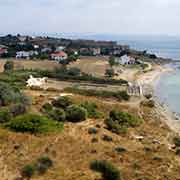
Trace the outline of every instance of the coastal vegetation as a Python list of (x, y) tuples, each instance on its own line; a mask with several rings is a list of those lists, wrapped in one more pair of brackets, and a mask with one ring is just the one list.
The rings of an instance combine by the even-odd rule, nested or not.
[(104, 98), (113, 98), (119, 100), (117, 101), (121, 101), (123, 100), (128, 101), (130, 97), (127, 93), (126, 91), (116, 91), (118, 92), (110, 91), (101, 91), (97, 90), (85, 89), (74, 88), (68, 87), (69, 88), (65, 88), (64, 91), (70, 93), (78, 94), (88, 96), (92, 96)]
[(134, 127), (140, 125), (142, 122), (142, 120), (126, 112), (124, 112), (112, 110), (109, 115), (109, 116), (105, 121), (106, 126), (107, 124), (107, 129), (113, 132), (118, 134), (122, 133), (126, 133), (128, 128), (130, 127)]

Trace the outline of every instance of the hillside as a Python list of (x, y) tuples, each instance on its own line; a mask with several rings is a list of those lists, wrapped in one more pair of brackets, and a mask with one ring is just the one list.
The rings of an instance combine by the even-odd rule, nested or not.
[[(173, 134), (166, 125), (161, 122), (153, 109), (140, 107), (136, 104), (130, 103), (103, 100), (95, 97), (90, 98), (83, 96), (75, 95), (70, 97), (77, 103), (79, 103), (87, 100), (95, 102), (98, 106), (98, 110), (104, 113), (105, 117), (107, 117), (109, 112), (113, 109), (126, 111), (139, 116), (143, 119), (143, 123), (138, 127), (128, 129), (128, 133), (118, 135), (113, 133), (106, 129), (106, 125), (104, 123), (104, 118), (100, 119), (88, 119), (85, 121), (78, 123), (65, 123), (64, 130), (60, 133), (44, 135), (31, 135), (27, 133), (16, 133), (2, 128), (0, 132), (1, 160), (1, 178), (10, 180), (20, 176), (20, 171), (24, 165), (31, 163), (41, 156), (45, 155), (49, 157), (53, 160), (53, 167), (48, 170), (45, 175), (36, 175), (31, 178), (33, 180), (76, 180), (78, 179), (85, 180), (101, 179), (100, 174), (91, 171), (89, 167), (92, 160), (108, 160), (120, 170), (122, 179), (128, 180), (131, 179), (146, 179), (150, 180), (159, 179), (178, 179), (180, 176), (180, 167), (179, 162), (180, 158), (171, 150), (169, 148), (172, 142)], [(27, 90), (25, 93), (33, 98), (33, 104), (29, 110), (34, 113), (40, 113), (40, 109), (43, 104), (50, 101), (55, 97), (59, 95), (59, 92), (47, 92)], [(93, 134), (89, 134), (88, 131), (92, 127), (97, 129), (97, 133)], [(103, 140), (104, 134), (113, 139), (109, 141)], [(116, 147), (124, 149), (122, 152), (117, 152)], [(141, 135), (143, 139), (138, 139)]]

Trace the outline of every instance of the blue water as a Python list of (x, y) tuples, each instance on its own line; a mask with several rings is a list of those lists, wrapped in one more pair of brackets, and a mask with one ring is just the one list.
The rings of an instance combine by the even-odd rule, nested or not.
[(175, 64), (177, 65), (171, 65), (172, 69), (173, 67), (175, 71), (173, 72), (166, 73), (162, 75), (155, 88), (155, 94), (158, 98), (161, 103), (165, 103), (169, 108), (170, 110), (177, 113), (178, 114), (180, 114), (180, 63)]

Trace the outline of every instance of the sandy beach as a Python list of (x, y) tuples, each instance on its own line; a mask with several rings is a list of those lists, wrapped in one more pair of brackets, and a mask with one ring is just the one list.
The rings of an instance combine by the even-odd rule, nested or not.
[[(155, 102), (156, 107), (154, 110), (155, 112), (163, 122), (165, 122), (171, 130), (178, 134), (180, 134), (180, 117), (178, 117), (175, 113), (171, 112), (168, 106), (168, 105), (159, 102), (157, 97), (153, 94), (153, 99)], [(151, 71), (141, 74), (137, 77), (137, 82), (143, 87), (147, 86), (150, 88), (155, 89), (156, 84), (160, 78), (160, 77), (163, 73), (167, 73), (172, 72), (175, 70), (172, 68), (161, 66), (154, 66)]]

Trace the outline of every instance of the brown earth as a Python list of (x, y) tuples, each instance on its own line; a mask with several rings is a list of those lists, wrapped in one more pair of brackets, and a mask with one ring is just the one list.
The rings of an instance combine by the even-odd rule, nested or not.
[(82, 72), (86, 73), (91, 74), (98, 77), (103, 77), (105, 74), (106, 69), (109, 68), (108, 59), (107, 57), (81, 57), (79, 61), (78, 59), (76, 62), (70, 64), (69, 67), (74, 67), (79, 68)]
[[(78, 103), (82, 102), (86, 100), (96, 102), (100, 111), (104, 112), (105, 116), (108, 114), (111, 109), (123, 110), (140, 116), (144, 121), (140, 127), (129, 129), (127, 135), (116, 135), (106, 129), (104, 124), (103, 119), (96, 120), (94, 119), (89, 119), (83, 122), (75, 124), (69, 123), (65, 123), (65, 127), (63, 132), (58, 134), (42, 135), (36, 136), (27, 134), (15, 133), (1, 129), (0, 132), (0, 145), (1, 149), (0, 154), (3, 159), (0, 163), (1, 172), (3, 172), (8, 176), (1, 180), (14, 180), (13, 178), (19, 176), (19, 172), (22, 167), (28, 163), (31, 163), (39, 157), (43, 155), (47, 155), (53, 159), (54, 165), (44, 176), (34, 176), (31, 180), (100, 180), (101, 178), (99, 174), (94, 172), (89, 169), (89, 164), (93, 159), (102, 160), (107, 160), (113, 163), (121, 172), (122, 180), (176, 180), (180, 179), (180, 157), (176, 156), (173, 150), (169, 150), (169, 144), (171, 141), (173, 134), (163, 122), (162, 122), (153, 109), (140, 107), (138, 104), (132, 107), (127, 103), (123, 102), (119, 103), (115, 101), (98, 99), (94, 97), (89, 98), (82, 96), (71, 96)], [(45, 102), (51, 101), (54, 97), (59, 96), (60, 92), (35, 91), (27, 90), (24, 92), (32, 97), (33, 105), (30, 111), (37, 113)], [(95, 127), (99, 124), (98, 133), (94, 135), (88, 134), (88, 127)], [(113, 142), (106, 142), (102, 140), (102, 135), (108, 135), (113, 138)], [(127, 151), (122, 153), (118, 153), (113, 149), (120, 146), (126, 148)], [(143, 136), (143, 140), (138, 140), (135, 136)], [(98, 142), (92, 143), (92, 138), (97, 138)]]

